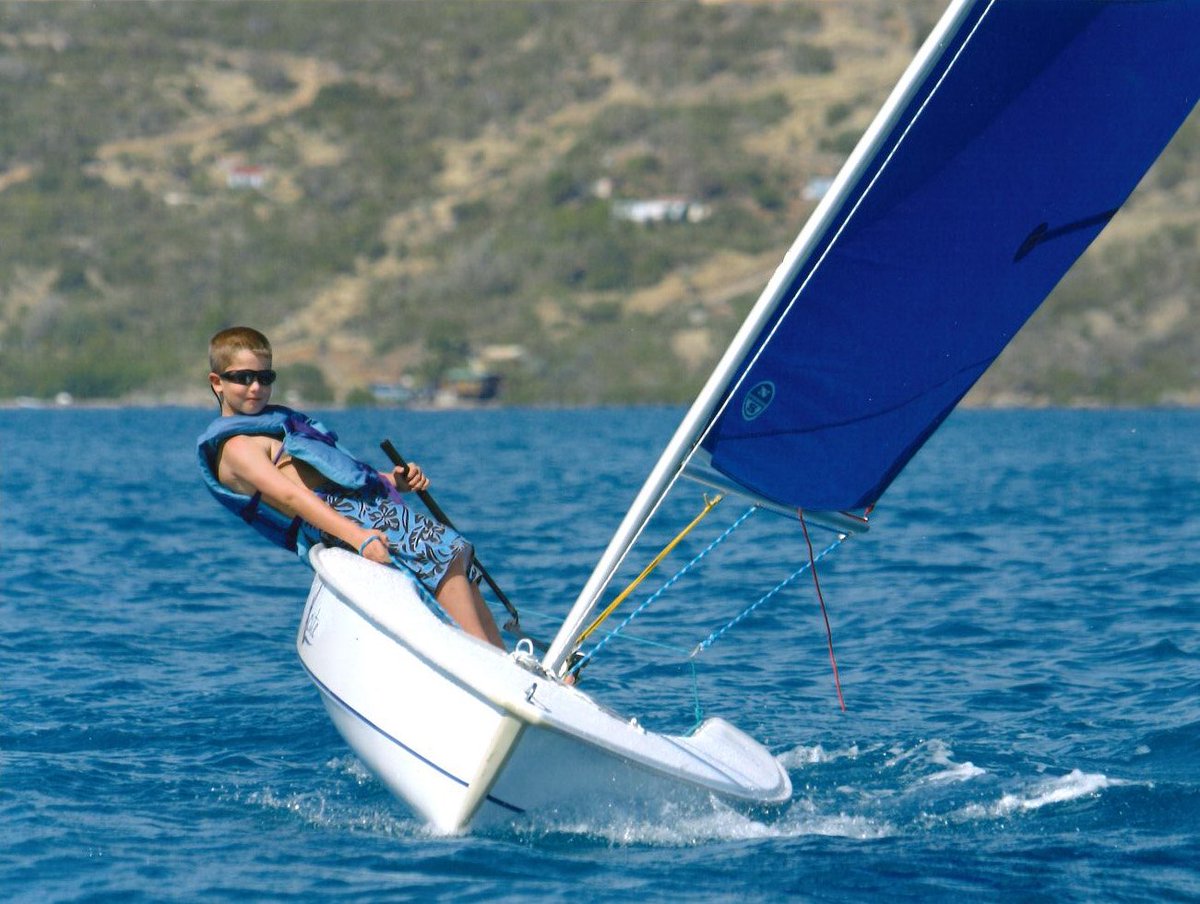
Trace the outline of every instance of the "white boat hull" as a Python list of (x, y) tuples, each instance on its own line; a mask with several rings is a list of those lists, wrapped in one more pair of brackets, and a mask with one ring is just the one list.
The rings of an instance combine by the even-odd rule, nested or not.
[(640, 807), (721, 799), (748, 804), (776, 804), (790, 798), (791, 786), (785, 771), (765, 748), (721, 719), (709, 719), (687, 737), (659, 735), (605, 710), (584, 693), (540, 674), (531, 659), (505, 654), (443, 622), (425, 605), (411, 579), (395, 569), (379, 566), (343, 550), (316, 547), (310, 557), (317, 573), (301, 621), (296, 648), (339, 732), (368, 768), (417, 814), (441, 831), (453, 832), (470, 825), (492, 824), (540, 814), (558, 819), (589, 818), (606, 812), (633, 813)]

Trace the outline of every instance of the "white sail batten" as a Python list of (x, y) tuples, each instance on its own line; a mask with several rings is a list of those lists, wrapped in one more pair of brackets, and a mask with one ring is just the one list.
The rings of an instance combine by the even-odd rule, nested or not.
[[(547, 651), (542, 663), (547, 670), (556, 673), (572, 651), (576, 638), (637, 539), (685, 469), (708, 428), (732, 398), (738, 385), (733, 381), (748, 371), (747, 358), (755, 352), (755, 344), (781, 305), (792, 302), (795, 293), (788, 290), (799, 270), (805, 265), (844, 208), (850, 190), (876, 160), (879, 147), (937, 61), (946, 36), (954, 32), (977, 0), (956, 0), (945, 12), (839, 173), (831, 187), (783, 259), (655, 465), (617, 529)], [(742, 491), (753, 500), (756, 494)]]

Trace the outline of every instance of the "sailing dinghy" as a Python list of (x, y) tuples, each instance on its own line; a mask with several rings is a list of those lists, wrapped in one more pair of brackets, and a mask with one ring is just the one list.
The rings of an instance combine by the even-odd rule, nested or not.
[(541, 813), (586, 815), (673, 800), (718, 800), (752, 805), (780, 803), (791, 796), (789, 777), (769, 751), (722, 719), (708, 719), (686, 736), (660, 735), (608, 710), (562, 679), (586, 645), (608, 586), (669, 492), (694, 481), (790, 518), (780, 529), (825, 528), (837, 542), (866, 528), (870, 508), (1125, 201), (1193, 107), (1200, 89), (1200, 3), (1192, 0), (959, 0), (950, 5), (774, 275), (644, 484), (545, 655), (539, 661), (527, 643), (508, 656), (452, 628), (425, 604), (417, 587), (402, 574), (340, 550), (315, 547), (310, 556), (316, 574), (297, 638), (298, 653), (339, 731), (365, 764), (420, 816), (444, 832)]

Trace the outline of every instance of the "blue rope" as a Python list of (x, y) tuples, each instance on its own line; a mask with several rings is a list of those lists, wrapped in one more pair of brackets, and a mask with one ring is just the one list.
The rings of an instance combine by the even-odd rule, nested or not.
[(703, 721), (704, 715), (699, 695), (698, 678), (694, 657), (687, 660), (691, 670), (694, 710), (695, 722), (689, 734), (695, 731)]
[[(699, 654), (710, 647), (725, 633), (789, 585), (844, 542), (847, 536), (840, 533), (837, 538), (808, 562), (789, 575), (723, 627), (712, 633), (689, 653), (681, 648), (655, 641), (630, 635), (626, 638), (648, 645), (686, 654), (692, 681), (694, 724), (691, 731), (695, 731), (703, 722), (704, 715), (699, 693), (698, 676), (695, 660)], [(621, 633), (628, 624), (723, 542), (757, 510), (758, 506), (751, 506), (722, 533), (635, 609), (577, 662), (572, 671), (577, 672), (601, 649), (612, 639)]]
[(713, 632), (692, 651), (691, 657), (694, 658), (710, 647), (727, 631), (747, 617), (756, 609), (781, 591), (828, 554), (838, 547), (846, 539), (846, 535), (841, 535), (820, 553), (784, 579), (723, 627)]
[(633, 611), (618, 625), (604, 637), (587, 653), (577, 662), (573, 671), (577, 671), (613, 638), (619, 634), (636, 616), (665, 593), (674, 584), (726, 539), (757, 510), (757, 506), (751, 506), (719, 536), (674, 575)]

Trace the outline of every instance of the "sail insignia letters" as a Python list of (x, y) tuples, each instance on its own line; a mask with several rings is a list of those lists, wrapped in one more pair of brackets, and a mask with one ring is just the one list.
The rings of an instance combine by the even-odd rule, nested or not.
[(742, 415), (745, 422), (754, 420), (764, 413), (775, 397), (776, 389), (773, 381), (761, 381), (749, 390), (742, 403)]

